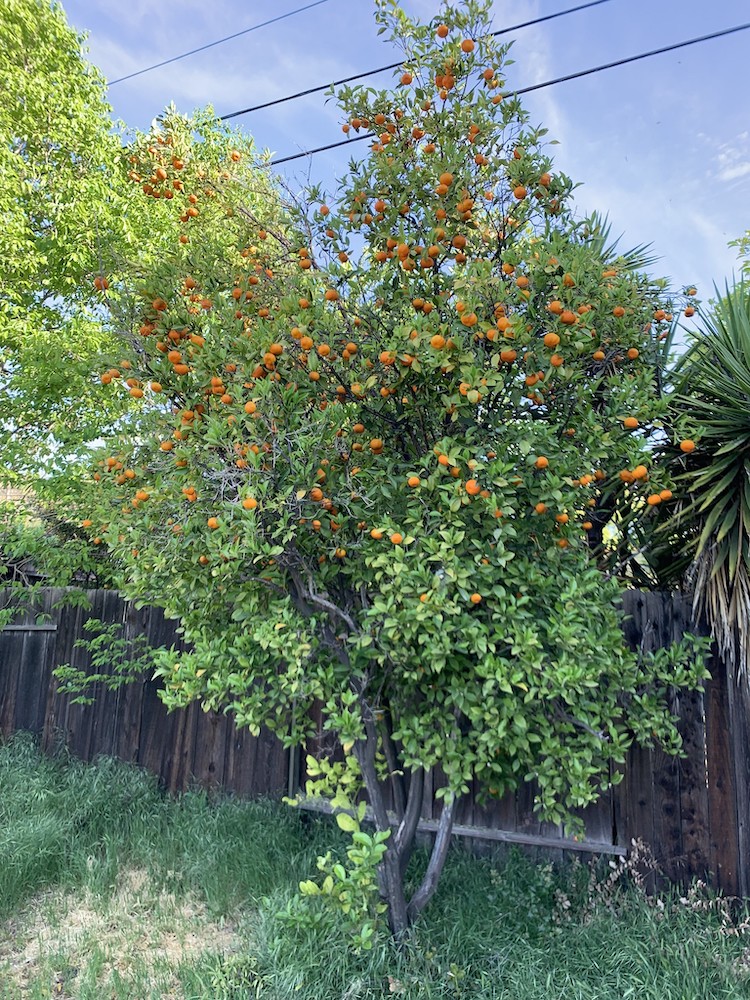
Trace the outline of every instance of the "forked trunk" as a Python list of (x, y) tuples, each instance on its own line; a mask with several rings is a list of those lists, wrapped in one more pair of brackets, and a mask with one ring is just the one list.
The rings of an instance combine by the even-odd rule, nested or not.
[(379, 782), (375, 765), (377, 742), (374, 729), (355, 748), (377, 830), (391, 830), (391, 837), (387, 843), (387, 849), (378, 869), (380, 893), (388, 909), (388, 920), (391, 933), (397, 941), (401, 940), (435, 893), (445, 862), (450, 844), (456, 800), (453, 794), (445, 798), (438, 828), (427, 868), (421, 883), (410, 901), (406, 899), (404, 881), (407, 864), (412, 851), (421, 810), (424, 781), (424, 771), (417, 771), (412, 774), (405, 809), (395, 829), (388, 814), (382, 788)]

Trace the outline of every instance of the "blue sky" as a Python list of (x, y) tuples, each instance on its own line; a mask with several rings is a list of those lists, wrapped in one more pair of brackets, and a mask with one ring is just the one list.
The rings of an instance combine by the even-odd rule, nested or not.
[[(608, 214), (623, 247), (649, 242), (660, 259), (653, 272), (670, 277), (677, 286), (696, 282), (704, 299), (737, 268), (736, 252), (726, 244), (750, 227), (750, 121), (746, 109), (746, 76), (750, 45), (750, 30), (526, 95), (525, 100), (533, 121), (549, 128), (556, 166), (582, 185), (575, 196), (582, 212), (597, 209)], [(377, 36), (371, 0), (327, 0), (318, 6), (191, 57), (111, 87), (108, 95), (116, 116), (141, 129), (171, 100), (184, 112), (210, 103), (221, 114), (394, 61), (400, 54)], [(519, 87), (749, 21), (748, 0), (610, 0), (602, 5), (515, 33), (508, 84)], [(311, 0), (184, 0), (165, 5), (141, 0), (116, 5), (109, 0), (69, 0), (63, 3), (71, 24), (88, 34), (89, 56), (109, 80), (300, 7)], [(337, 108), (318, 94), (236, 119), (234, 124), (254, 134), (257, 144), (281, 156), (343, 138)], [(364, 143), (279, 167), (294, 184), (308, 178), (328, 184), (343, 173), (348, 155), (364, 153)], [(577, 5), (582, 0), (494, 0), (493, 18), (496, 29)], [(403, 0), (406, 11), (429, 19), (439, 10), (439, 0)], [(383, 85), (393, 76), (381, 73), (371, 84)]]

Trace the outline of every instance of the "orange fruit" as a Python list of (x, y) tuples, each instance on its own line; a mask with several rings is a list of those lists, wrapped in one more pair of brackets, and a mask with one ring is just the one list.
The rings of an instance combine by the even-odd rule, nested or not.
[(537, 514), (544, 514), (547, 510), (547, 505), (542, 502), (540, 502), (535, 505), (534, 509)]
[(370, 536), (375, 540), (381, 540), (383, 536), (383, 532), (381, 529), (373, 528), (370, 532)]
[(215, 517), (209, 517), (207, 521), (207, 525), (210, 529), (214, 530), (219, 527), (219, 520)]
[(256, 508), (258, 504), (256, 499), (252, 497), (247, 497), (243, 499), (242, 504), (243, 508), (247, 510), (252, 510)]
[(395, 545), (400, 545), (403, 541), (403, 535), (398, 532), (394, 532), (390, 537), (390, 541)]
[(410, 476), (407, 480), (407, 485), (413, 488), (417, 487), (421, 485), (421, 479), (417, 476)]
[(437, 29), (436, 33), (439, 38), (444, 38), (448, 36), (449, 30), (448, 26), (442, 23)]
[(549, 459), (545, 456), (540, 456), (536, 458), (534, 465), (538, 469), (546, 469), (549, 465)]
[(636, 429), (639, 425), (638, 419), (632, 416), (628, 416), (623, 419), (623, 426), (627, 429)]
[(559, 335), (553, 332), (545, 333), (543, 340), (545, 347), (552, 348), (556, 347), (560, 343), (560, 339)]
[(694, 441), (690, 439), (684, 439), (679, 443), (680, 450), (684, 453), (688, 454), (694, 451), (696, 447), (696, 445)]
[(461, 41), (461, 49), (464, 53), (468, 54), (474, 51), (475, 47), (475, 42), (471, 39), (468, 38)]
[(479, 494), (481, 490), (481, 486), (479, 484), (475, 479), (469, 479), (465, 485), (465, 490), (470, 496), (474, 496)]
[(475, 605), (481, 603), (482, 599), (482, 595), (476, 592), (470, 595), (470, 602)]

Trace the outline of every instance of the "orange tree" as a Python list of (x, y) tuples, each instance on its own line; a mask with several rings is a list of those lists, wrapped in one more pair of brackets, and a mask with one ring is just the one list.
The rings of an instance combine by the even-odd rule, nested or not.
[[(653, 374), (669, 310), (654, 285), (607, 245), (597, 221), (576, 221), (570, 206), (571, 182), (554, 168), (517, 98), (503, 94), (504, 51), (489, 35), (488, 5), (472, 0), (425, 25), (410, 22), (392, 3), (380, 2), (376, 18), (406, 50), (395, 90), (341, 90), (345, 133), (372, 132), (368, 150), (329, 199), (316, 190), (285, 217), (242, 212), (230, 164), (203, 183), (237, 231), (237, 254), (194, 276), (199, 262), (172, 254), (145, 276), (136, 294), (121, 289), (118, 310), (139, 331), (130, 358), (130, 390), (141, 408), (99, 463), (89, 529), (125, 561), (122, 589), (180, 619), (191, 653), (163, 655), (159, 667), (166, 704), (226, 708), (254, 732), (266, 724), (291, 745), (311, 735), (310, 709), (316, 704), (343, 757), (309, 763), (310, 792), (330, 796), (341, 826), (354, 834), (349, 868), (322, 860), (323, 883), (303, 883), (304, 893), (332, 898), (359, 921), (360, 944), (373, 933), (370, 918), (387, 906), (390, 929), (400, 936), (433, 894), (447, 851), (456, 803), (477, 778), (492, 797), (534, 779), (541, 816), (565, 823), (611, 784), (610, 760), (622, 761), (634, 740), (676, 752), (680, 741), (665, 698), (670, 685), (699, 684), (703, 669), (683, 654), (637, 655), (624, 648), (616, 602), (620, 586), (596, 556), (606, 522), (647, 515), (670, 496), (670, 484), (651, 463), (649, 445), (664, 411)], [(427, 869), (409, 899), (403, 881), (421, 809), (424, 775), (440, 768), (442, 816)], [(176, 165), (157, 142), (146, 151), (147, 197), (173, 183)], [(360, 830), (366, 800), (376, 835)]]

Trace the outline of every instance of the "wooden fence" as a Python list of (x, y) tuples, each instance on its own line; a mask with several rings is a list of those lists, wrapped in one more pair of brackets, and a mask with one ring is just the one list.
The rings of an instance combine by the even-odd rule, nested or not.
[[(158, 698), (156, 685), (147, 678), (116, 690), (97, 689), (92, 706), (75, 705), (60, 692), (51, 671), (62, 662), (86, 669), (90, 654), (74, 645), (88, 617), (123, 624), (123, 636), (130, 641), (142, 635), (154, 646), (178, 642), (174, 625), (154, 609), (137, 610), (112, 591), (89, 591), (89, 607), (59, 605), (64, 591), (45, 590), (33, 612), (19, 615), (0, 634), (0, 734), (26, 729), (39, 735), (47, 752), (64, 745), (85, 761), (104, 753), (140, 765), (157, 774), (165, 787), (174, 793), (195, 786), (228, 791), (243, 796), (293, 794), (304, 782), (298, 755), (284, 750), (274, 736), (264, 731), (257, 739), (236, 727), (230, 717), (204, 712), (196, 705), (169, 715)], [(533, 811), (533, 790), (528, 786), (482, 809), (470, 795), (459, 804), (455, 833), (466, 837), (534, 845), (556, 853), (563, 849), (624, 855), (634, 837), (649, 843), (664, 873), (674, 881), (700, 877), (729, 894), (750, 896), (750, 706), (745, 694), (729, 681), (721, 662), (711, 662), (712, 678), (703, 694), (681, 694), (674, 705), (685, 744), (682, 759), (637, 748), (630, 753), (623, 782), (585, 812), (586, 840), (569, 842), (557, 827), (539, 822)], [(632, 644), (655, 649), (696, 628), (690, 621), (689, 601), (684, 596), (633, 591), (625, 596), (626, 638)], [(428, 780), (423, 803), (423, 830), (434, 828), (439, 808)]]

